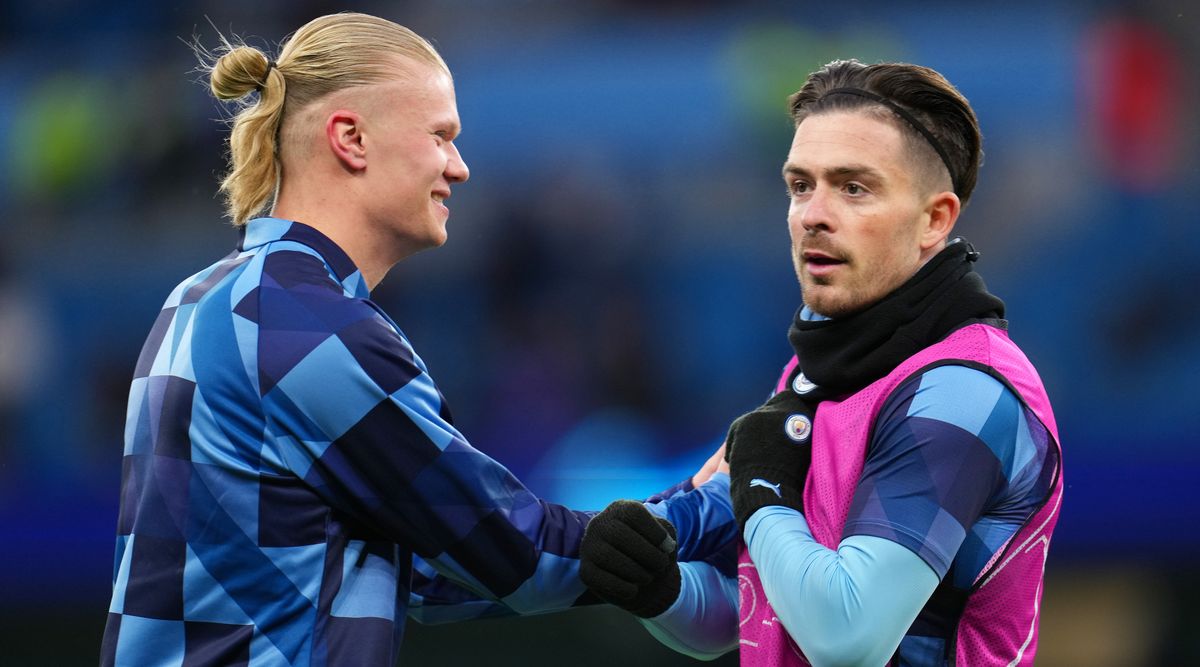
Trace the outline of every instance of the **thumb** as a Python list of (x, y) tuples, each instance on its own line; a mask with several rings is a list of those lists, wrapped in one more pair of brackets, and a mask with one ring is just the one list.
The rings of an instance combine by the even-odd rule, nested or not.
[(655, 517), (660, 526), (664, 529), (667, 534), (660, 544), (660, 548), (664, 553), (668, 553), (674, 555), (677, 551), (678, 546), (677, 541), (677, 532), (674, 526), (669, 520), (659, 517)]

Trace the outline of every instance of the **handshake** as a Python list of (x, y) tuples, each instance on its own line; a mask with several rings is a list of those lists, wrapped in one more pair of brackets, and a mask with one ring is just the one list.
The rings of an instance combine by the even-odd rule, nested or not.
[[(588, 523), (580, 548), (580, 578), (596, 596), (641, 617), (648, 618), (664, 613), (674, 602), (680, 593), (681, 575), (677, 561), (678, 546), (676, 528), (667, 520), (653, 515), (641, 502), (618, 499)], [(792, 390), (784, 389), (759, 408), (738, 418), (731, 426), (726, 441), (725, 459), (729, 462), (730, 486), (734, 516), (741, 532), (752, 514), (764, 506), (781, 505), (802, 511), (802, 489), (811, 461), (811, 419), (805, 406)]]
[(648, 618), (659, 615), (672, 605), (680, 592), (681, 576), (676, 557), (678, 550), (675, 528), (668, 520), (654, 516), (641, 502), (618, 499), (589, 522), (580, 547), (580, 577), (590, 590), (603, 600), (622, 608), (639, 617)]

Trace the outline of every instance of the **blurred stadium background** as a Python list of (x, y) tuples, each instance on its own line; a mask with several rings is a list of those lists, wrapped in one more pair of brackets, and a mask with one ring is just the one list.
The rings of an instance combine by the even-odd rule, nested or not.
[[(1199, 310), (1187, 305), (1200, 287), (1196, 71), (1200, 60), (1200, 13), (1187, 1), (746, 3), (715, 0), (420, 0), (412, 2), (119, 2), (44, 0), (0, 3), (0, 529), (0, 664), (94, 664), (109, 597), (127, 384), (145, 334), (170, 287), (233, 247), (234, 237), (213, 194), (222, 164), (222, 113), (198, 81), (188, 40), (217, 45), (216, 29), (268, 46), (317, 14), (350, 9), (372, 12), (408, 25), (435, 42), (456, 76), (471, 183), (455, 189), (449, 245), (401, 264), (375, 293), (427, 361), (466, 435), (549, 499), (596, 510), (615, 497), (644, 496), (690, 474), (719, 442), (730, 420), (761, 401), (789, 353), (784, 333), (799, 296), (789, 262), (781, 165), (791, 136), (783, 102), (809, 71), (836, 57), (917, 62), (939, 69), (969, 97), (982, 120), (986, 157), (979, 188), (958, 229), (982, 250), (981, 273), (1008, 304), (1013, 336), (1037, 363), (1055, 403), (1065, 447), (1067, 495), (1048, 567), (1039, 665), (1200, 665), (1197, 474), (1200, 470)], [(545, 617), (409, 629), (407, 664), (684, 664), (619, 613), (591, 608)]]

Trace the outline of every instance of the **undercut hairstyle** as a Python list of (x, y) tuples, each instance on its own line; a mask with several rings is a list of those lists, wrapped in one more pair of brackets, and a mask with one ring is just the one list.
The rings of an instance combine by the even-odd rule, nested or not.
[(211, 93), (220, 100), (238, 100), (240, 107), (233, 119), (228, 145), (228, 170), (219, 186), (226, 203), (226, 212), (235, 226), (241, 226), (273, 203), (280, 180), (280, 132), (285, 120), (332, 93), (353, 87), (382, 83), (397, 78), (397, 57), (434, 66), (450, 76), (445, 62), (430, 43), (406, 27), (366, 14), (346, 12), (328, 15), (310, 21), (286, 39), (275, 61), (264, 52), (241, 41), (222, 40), (224, 45), (213, 56), (197, 46), (198, 54), (208, 71)]
[(789, 108), (795, 127), (810, 116), (830, 112), (864, 109), (894, 123), (901, 131), (927, 177), (936, 178), (938, 174), (948, 174), (953, 188), (965, 207), (974, 189), (982, 159), (982, 139), (977, 119), (967, 99), (939, 73), (929, 68), (905, 63), (882, 63), (867, 65), (852, 59), (833, 61), (810, 75), (802, 88), (789, 98)]

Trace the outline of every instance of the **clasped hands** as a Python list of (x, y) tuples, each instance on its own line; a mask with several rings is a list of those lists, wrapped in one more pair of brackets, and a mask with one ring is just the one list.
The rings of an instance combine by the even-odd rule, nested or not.
[[(675, 527), (667, 520), (653, 515), (641, 502), (618, 499), (588, 523), (581, 545), (580, 577), (592, 592), (602, 599), (645, 619), (656, 616), (667, 610), (679, 595), (681, 578), (676, 558), (678, 550)], [(812, 422), (807, 410), (797, 395), (790, 388), (778, 393), (759, 408), (740, 417), (731, 424), (724, 448), (729, 470), (734, 515), (741, 530), (755, 511), (765, 506), (782, 505), (802, 511), (802, 491), (811, 461)], [(716, 466), (711, 458), (696, 478), (707, 477)]]

